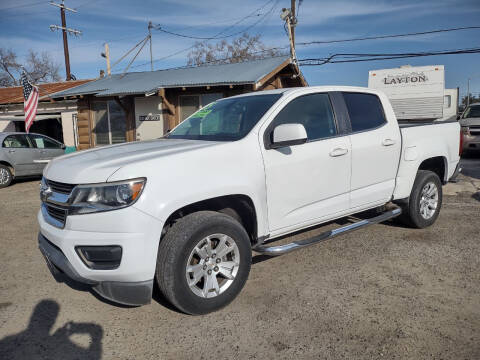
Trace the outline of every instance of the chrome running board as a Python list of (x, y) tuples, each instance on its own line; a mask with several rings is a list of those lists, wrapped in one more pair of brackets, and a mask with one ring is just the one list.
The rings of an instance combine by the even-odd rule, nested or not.
[(374, 224), (380, 223), (392, 218), (399, 216), (402, 212), (400, 208), (397, 208), (387, 211), (375, 217), (359, 221), (336, 229), (327, 231), (311, 238), (305, 239), (282, 245), (277, 246), (259, 245), (255, 246), (252, 250), (261, 254), (272, 256), (279, 256), (308, 246), (313, 245), (340, 235)]

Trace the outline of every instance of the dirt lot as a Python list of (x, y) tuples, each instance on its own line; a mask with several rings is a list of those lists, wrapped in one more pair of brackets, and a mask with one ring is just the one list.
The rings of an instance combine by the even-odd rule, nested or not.
[(477, 179), (464, 177), (460, 184), (450, 184), (444, 200), (444, 206), (439, 219), (433, 227), (425, 230), (406, 229), (393, 223), (380, 224), (279, 258), (255, 257), (249, 280), (241, 294), (231, 305), (219, 312), (201, 317), (188, 316), (177, 312), (166, 304), (158, 293), (150, 305), (137, 308), (118, 307), (98, 299), (86, 288), (54, 282), (37, 247), (38, 181), (21, 182), (0, 191), (0, 358), (37, 359), (135, 359), (212, 359), (322, 358), (337, 359), (480, 359), (480, 184)]

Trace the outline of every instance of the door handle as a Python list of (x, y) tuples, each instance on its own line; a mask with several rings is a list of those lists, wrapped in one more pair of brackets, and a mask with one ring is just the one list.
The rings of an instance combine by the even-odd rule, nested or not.
[(335, 157), (342, 156), (348, 153), (348, 149), (344, 148), (335, 148), (328, 154), (332, 157)]
[(387, 138), (388, 139), (384, 139), (382, 142), (382, 145), (385, 146), (391, 146), (395, 144), (396, 143), (395, 140), (394, 140)]
[(14, 151), (16, 150), (11, 149), (7, 152), (12, 153), (16, 152)]
[(42, 153), (42, 154), (47, 152), (45, 150), (41, 150), (40, 153)]

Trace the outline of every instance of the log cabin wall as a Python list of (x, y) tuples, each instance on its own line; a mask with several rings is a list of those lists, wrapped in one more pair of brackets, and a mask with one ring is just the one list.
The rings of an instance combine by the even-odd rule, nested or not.
[(90, 148), (92, 146), (91, 137), (92, 132), (91, 127), (91, 114), (90, 107), (88, 98), (77, 99), (77, 112), (78, 110), (77, 119), (78, 147), (78, 150), (82, 150)]

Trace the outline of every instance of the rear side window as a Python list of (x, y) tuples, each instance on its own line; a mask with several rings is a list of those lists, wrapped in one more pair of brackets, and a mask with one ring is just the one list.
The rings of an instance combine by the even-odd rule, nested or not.
[(305, 128), (307, 135), (309, 141), (335, 136), (337, 132), (333, 112), (328, 94), (322, 93), (315, 94), (305, 95), (294, 99), (283, 108), (276, 117), (273, 122), (273, 128), (282, 124), (298, 123), (302, 124)]
[(54, 141), (48, 138), (38, 135), (30, 135), (31, 138), (36, 148), (55, 149), (59, 149), (61, 148), (61, 144)]
[(363, 93), (352, 93), (344, 92), (343, 95), (349, 115), (353, 132), (363, 131), (377, 128), (386, 123), (386, 121), (382, 105), (379, 99), (376, 95)]
[(3, 147), (8, 148), (27, 148), (31, 147), (25, 135), (11, 135), (7, 137), (6, 137), (3, 142)]

